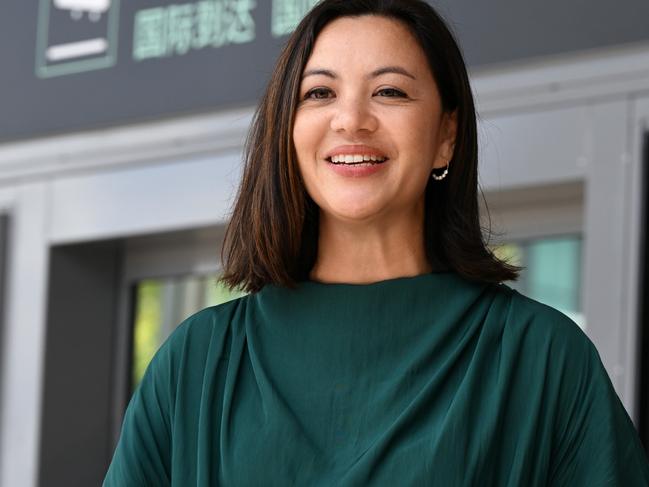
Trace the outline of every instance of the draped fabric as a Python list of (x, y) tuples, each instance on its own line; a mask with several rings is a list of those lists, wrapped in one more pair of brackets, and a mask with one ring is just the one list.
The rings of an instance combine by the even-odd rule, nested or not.
[(259, 292), (198, 312), (180, 325), (155, 355), (126, 411), (121, 435), (105, 480), (104, 487), (157, 486), (512, 486), (649, 486), (649, 464), (633, 425), (615, 392), (593, 344), (575, 323), (558, 311), (526, 297), (504, 284), (492, 285), (467, 281), (451, 271), (391, 279), (369, 284), (302, 282), (293, 290), (268, 284)]

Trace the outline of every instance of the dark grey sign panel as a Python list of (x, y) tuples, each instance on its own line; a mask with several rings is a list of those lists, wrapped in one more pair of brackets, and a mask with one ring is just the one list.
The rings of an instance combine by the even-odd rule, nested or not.
[[(5, 0), (0, 8), (0, 142), (128, 123), (252, 104), (258, 100), (282, 45), (291, 31), (317, 0)], [(649, 39), (649, 3), (645, 0), (628, 0), (622, 8), (612, 8), (610, 1), (568, 2), (553, 0), (533, 3), (510, 0), (479, 2), (472, 0), (442, 0), (433, 2), (455, 30), (466, 56), (467, 63), (472, 67)]]
[(571, 1), (557, 0), (534, 1), (504, 0), (477, 1), (473, 0), (441, 0), (429, 2), (438, 6), (455, 30), (466, 54), (467, 63), (473, 67), (506, 63), (565, 53), (645, 41), (649, 41), (649, 0), (627, 0), (617, 3), (606, 0)]
[(196, 0), (192, 1), (110, 0), (33, 0), (0, 6), (0, 36), (0, 51), (4, 89), (0, 91), (0, 141), (141, 121), (179, 114), (194, 113), (255, 103), (261, 94), (280, 49), (290, 32), (316, 1), (312, 0)]

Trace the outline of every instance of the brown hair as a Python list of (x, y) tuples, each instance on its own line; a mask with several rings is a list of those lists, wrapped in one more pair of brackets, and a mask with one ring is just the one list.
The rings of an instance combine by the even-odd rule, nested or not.
[(321, 0), (303, 19), (288, 40), (279, 57), (266, 90), (257, 108), (244, 147), (244, 167), (242, 179), (221, 252), (224, 270), (221, 280), (230, 287), (254, 293), (269, 283), (293, 288), (297, 282), (307, 279), (317, 257), (319, 208), (307, 193), (299, 172), (292, 134), (302, 72), (310, 56), (317, 36), (327, 23), (344, 16), (378, 15), (399, 20), (410, 30), (423, 48), (438, 88), (445, 113), (457, 110), (458, 125), (454, 152), (447, 177), (441, 181), (429, 180), (425, 194), (425, 252), (434, 270), (452, 270), (469, 280), (493, 283), (517, 279), (520, 269), (496, 258), (486, 245), (480, 223), (478, 203), (478, 151), (475, 107), (465, 64), (459, 47), (447, 25), (431, 6), (421, 0)]

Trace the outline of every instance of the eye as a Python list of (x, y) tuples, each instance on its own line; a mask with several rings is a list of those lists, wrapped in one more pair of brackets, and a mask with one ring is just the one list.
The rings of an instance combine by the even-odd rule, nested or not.
[[(324, 94), (325, 95), (330, 92), (330, 90), (326, 88), (319, 87), (308, 91), (304, 96), (304, 99), (326, 99), (326, 97), (324, 96), (319, 96)], [(317, 96), (312, 96), (312, 95), (316, 95)]]
[(386, 97), (401, 97), (405, 98), (406, 94), (401, 91), (394, 88), (386, 88), (378, 91), (377, 93), (389, 93), (393, 94)]

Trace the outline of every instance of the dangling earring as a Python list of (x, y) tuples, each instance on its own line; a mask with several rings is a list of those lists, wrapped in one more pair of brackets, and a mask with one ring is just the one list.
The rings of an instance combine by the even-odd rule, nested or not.
[(431, 172), (431, 177), (436, 180), (439, 181), (443, 179), (447, 176), (449, 168), (449, 161), (446, 161), (446, 167), (441, 175), (437, 175), (433, 173), (434, 169)]

